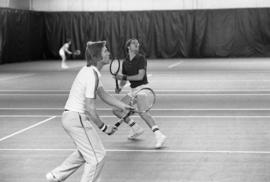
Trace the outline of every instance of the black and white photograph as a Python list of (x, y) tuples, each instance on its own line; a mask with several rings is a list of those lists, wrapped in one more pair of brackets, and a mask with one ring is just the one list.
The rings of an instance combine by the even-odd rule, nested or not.
[(270, 182), (270, 0), (77, 0), (0, 0), (0, 182)]

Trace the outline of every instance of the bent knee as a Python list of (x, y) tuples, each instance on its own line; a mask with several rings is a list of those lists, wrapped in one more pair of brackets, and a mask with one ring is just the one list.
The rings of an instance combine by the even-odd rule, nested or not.
[(96, 155), (97, 162), (96, 160), (96, 162), (97, 164), (105, 160), (106, 158), (106, 151), (105, 150), (101, 152)]
[(151, 116), (149, 112), (143, 112), (138, 114), (140, 115), (140, 116), (144, 118), (152, 117)]

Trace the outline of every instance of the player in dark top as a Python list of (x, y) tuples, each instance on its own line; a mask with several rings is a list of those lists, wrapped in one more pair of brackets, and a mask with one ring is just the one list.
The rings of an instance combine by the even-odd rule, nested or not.
[[(148, 87), (147, 70), (147, 60), (143, 55), (139, 53), (139, 43), (137, 39), (130, 39), (126, 42), (126, 46), (128, 54), (122, 65), (122, 74), (117, 75), (116, 78), (121, 81), (120, 84), (120, 88), (119, 93), (128, 80), (129, 80), (131, 89), (130, 93), (123, 97), (122, 102), (129, 103), (132, 94), (138, 90), (144, 87)], [(166, 139), (166, 136), (163, 134), (161, 132), (155, 121), (148, 111), (145, 113), (140, 113), (140, 116), (146, 123), (151, 129), (155, 135), (156, 139), (156, 143), (155, 147), (160, 148), (163, 146)], [(128, 139), (135, 139), (143, 133), (143, 128), (138, 125), (133, 119), (127, 118), (125, 122), (131, 126), (131, 130)], [(118, 117), (121, 118), (123, 114), (118, 110), (114, 110), (114, 114)], [(144, 104), (138, 102), (145, 102), (144, 98), (141, 100), (137, 99), (137, 104)]]
[(138, 75), (140, 70), (143, 70), (144, 73), (142, 73), (143, 75), (142, 79), (138, 80), (134, 79), (133, 80), (131, 79), (129, 80), (131, 89), (132, 88), (135, 88), (141, 85), (143, 85), (148, 84), (147, 75), (147, 62), (144, 56), (138, 53), (135, 56), (131, 61), (128, 55), (126, 59), (123, 63), (122, 70), (122, 74), (127, 76), (131, 76)]

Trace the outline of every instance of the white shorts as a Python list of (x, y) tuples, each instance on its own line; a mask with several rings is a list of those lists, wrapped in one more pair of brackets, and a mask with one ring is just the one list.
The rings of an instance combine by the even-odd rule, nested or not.
[(60, 49), (59, 51), (59, 55), (62, 57), (65, 57), (65, 53), (64, 50)]
[(126, 95), (129, 95), (131, 97), (133, 97), (140, 89), (145, 88), (149, 88), (148, 84), (143, 84), (145, 85), (141, 85), (135, 88), (131, 88), (130, 92)]

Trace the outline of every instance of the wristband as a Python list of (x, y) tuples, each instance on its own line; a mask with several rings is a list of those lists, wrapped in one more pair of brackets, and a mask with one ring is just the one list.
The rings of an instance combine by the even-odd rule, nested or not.
[(127, 75), (123, 75), (122, 80), (127, 80)]
[(107, 125), (106, 125), (103, 123), (101, 127), (99, 127), (101, 131), (105, 132), (107, 129)]

